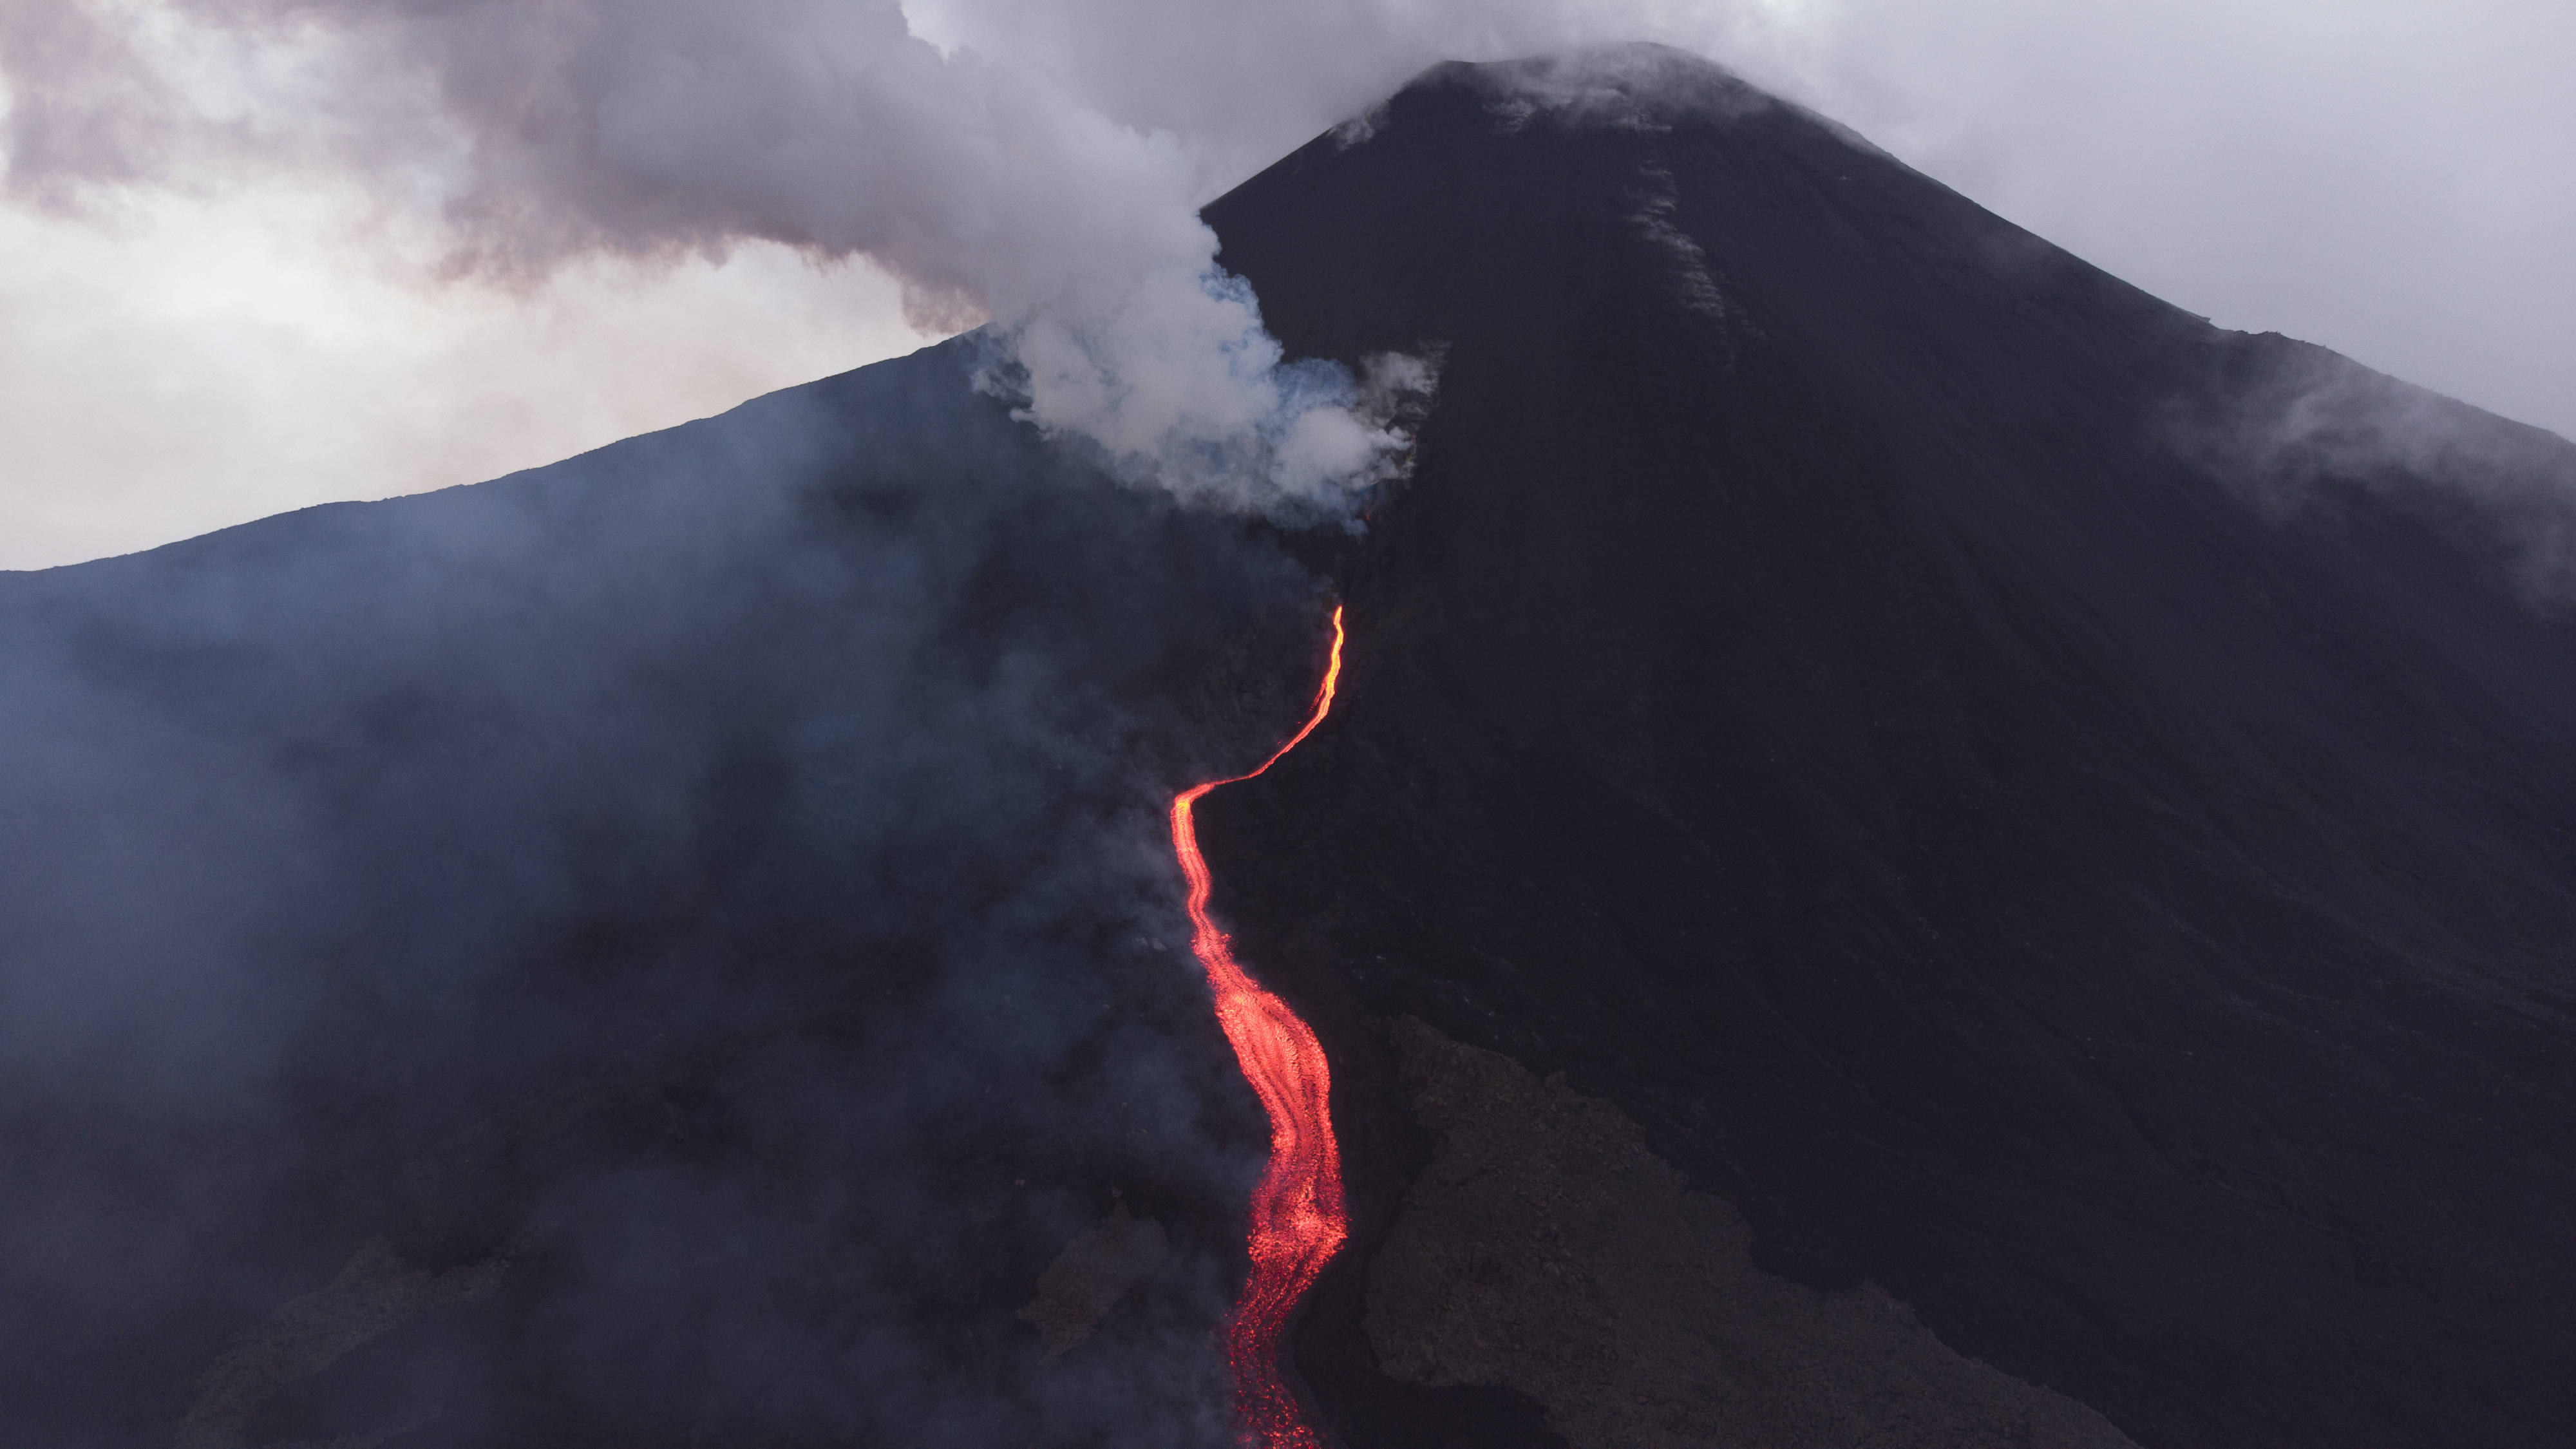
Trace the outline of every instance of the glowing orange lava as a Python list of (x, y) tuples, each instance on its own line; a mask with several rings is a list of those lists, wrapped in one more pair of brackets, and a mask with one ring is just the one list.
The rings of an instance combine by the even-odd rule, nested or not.
[(1243, 1071), (1265, 1108), (1271, 1128), (1272, 1154), (1250, 1204), (1250, 1278), (1227, 1326), (1227, 1357), (1233, 1374), (1242, 1442), (1270, 1449), (1322, 1449), (1279, 1368), (1286, 1319), (1346, 1237), (1348, 1224), (1337, 1147), (1329, 1115), (1329, 1068), (1315, 1033), (1285, 1003), (1255, 982), (1232, 956), (1229, 938), (1210, 919), (1211, 875), (1196, 842), (1192, 810), (1197, 800), (1219, 786), (1258, 777), (1309, 735), (1325, 719), (1333, 701), (1344, 641), (1342, 609), (1335, 608), (1330, 660), (1310, 715), (1301, 729), (1248, 774), (1198, 784), (1173, 797), (1170, 813), (1175, 852), (1188, 883), (1187, 907), (1193, 928), (1192, 947), (1215, 992), (1217, 1016)]

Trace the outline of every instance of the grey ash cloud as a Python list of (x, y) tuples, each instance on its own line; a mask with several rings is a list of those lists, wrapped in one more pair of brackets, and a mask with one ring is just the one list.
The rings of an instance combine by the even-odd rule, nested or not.
[[(266, 211), (284, 189), (356, 193), (385, 226), (482, 279), (525, 282), (576, 255), (687, 259), (752, 241), (876, 259), (903, 278), (920, 320), (1027, 319), (1031, 416), (1230, 507), (1341, 501), (1338, 483), (1401, 454), (1363, 398), (1270, 367), (1256, 313), (1214, 274), (1190, 208), (1443, 58), (1493, 59), (1645, 37), (1724, 59), (1760, 84), (1860, 127), (1916, 165), (2098, 264), (2227, 325), (2303, 335), (2423, 384), (2567, 433), (2576, 298), (2557, 259), (2576, 247), (2576, 216), (2562, 187), (2576, 116), (2548, 61), (2576, 40), (2564, 5), (2484, 0), (2431, 11), (2408, 0), (2100, 8), (1852, 3), (1565, 4), (1560, 0), (1229, 7), (1161, 0), (680, 3), (620, 0), (529, 7), (490, 0), (66, 0), (0, 12), (10, 192), (18, 209), (80, 207), (149, 233), (158, 195)], [(231, 414), (289, 405), (332, 360), (292, 349), (273, 359), (275, 404), (238, 385), (246, 345), (217, 306), (167, 326), (80, 331), (32, 282), (14, 316), (0, 293), (0, 368), (48, 403), (15, 416), (37, 474), (0, 498), (23, 530), (57, 537), (11, 556), (52, 560), (290, 501), (467, 477), (488, 456), (430, 428), (418, 449), (456, 460), (394, 481), (348, 476), (395, 417), (358, 417), (266, 479), (237, 461), (215, 478), (186, 476), (184, 438), (138, 451), (133, 420), (222, 441), (227, 457), (306, 428), (245, 428)], [(773, 281), (746, 286), (742, 325), (813, 341), (811, 301)], [(558, 378), (562, 388), (633, 394), (603, 371), (657, 378), (687, 364), (645, 354)], [(406, 375), (443, 396), (414, 410), (489, 413), (458, 365)], [(116, 357), (176, 398), (117, 387)], [(74, 381), (34, 358), (101, 353)]]
[(1249, 290), (1214, 266), (1215, 238), (1194, 214), (1201, 179), (1176, 138), (1112, 121), (1035, 65), (938, 49), (914, 34), (896, 0), (763, 0), (713, 7), (668, 0), (431, 4), (362, 0), (180, 0), (157, 9), (74, 3), (0, 25), (0, 61), (11, 80), (8, 187), (55, 208), (97, 205), (137, 188), (196, 188), (250, 175), (367, 176), (387, 213), (438, 227), (451, 273), (528, 280), (590, 254), (673, 259), (755, 241), (786, 244), (824, 261), (863, 255), (901, 280), (914, 322), (945, 330), (985, 321), (1010, 363), (989, 375), (1041, 429), (1087, 441), (1113, 470), (1207, 505), (1308, 514), (1339, 509), (1394, 467), (1407, 441), (1335, 365), (1286, 366)]

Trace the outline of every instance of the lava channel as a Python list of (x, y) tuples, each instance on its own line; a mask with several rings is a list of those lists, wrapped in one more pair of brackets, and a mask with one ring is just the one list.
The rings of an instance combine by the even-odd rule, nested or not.
[(1241, 1442), (1269, 1449), (1321, 1449), (1322, 1442), (1281, 1373), (1284, 1333), (1290, 1313), (1347, 1237), (1348, 1224), (1337, 1145), (1329, 1116), (1330, 1069), (1314, 1031), (1279, 998), (1258, 984), (1233, 957), (1229, 940), (1208, 915), (1212, 876), (1197, 844), (1192, 811), (1196, 801), (1218, 786), (1258, 777), (1307, 737), (1325, 719), (1334, 699), (1344, 640), (1342, 609), (1335, 608), (1329, 662), (1309, 717), (1296, 733), (1250, 773), (1195, 785), (1173, 797), (1170, 813), (1174, 849), (1187, 881), (1193, 950), (1209, 979), (1220, 1024), (1269, 1118), (1272, 1151), (1250, 1205), (1250, 1278), (1226, 1326), (1226, 1353), (1234, 1383)]

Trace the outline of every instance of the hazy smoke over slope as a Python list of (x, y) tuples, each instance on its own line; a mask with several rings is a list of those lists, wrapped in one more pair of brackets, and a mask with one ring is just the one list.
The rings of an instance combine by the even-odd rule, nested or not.
[[(596, 1444), (1217, 1444), (1227, 1437), (1215, 1338), (1262, 1132), (1188, 957), (1159, 810), (1171, 787), (1256, 752), (1301, 701), (1316, 585), (1253, 524), (1108, 483), (971, 390), (972, 349), (959, 342), (481, 488), (290, 515), (155, 553), (0, 581), (0, 1162), (0, 1442), (88, 1449), (380, 1442)], [(1116, 1202), (1169, 1231), (1171, 1250), (1076, 1354), (1051, 1362), (1018, 1310), (1053, 1257)]]
[(1215, 238), (1194, 214), (1202, 181), (1174, 137), (1117, 123), (1076, 101), (1040, 71), (963, 52), (946, 55), (913, 34), (894, 0), (588, 0), (407, 4), (394, 0), (196, 0), (161, 9), (97, 3), (10, 12), (0, 43), (15, 93), (8, 123), (12, 188), (58, 205), (80, 206), (114, 187), (187, 185), (272, 167), (360, 167), (393, 222), (434, 214), (450, 270), (526, 278), (588, 253), (675, 257), (753, 239), (785, 243), (825, 260), (864, 254), (900, 279), (916, 322), (947, 327), (988, 320), (1004, 353), (983, 377), (1047, 432), (1089, 440), (1121, 475), (1158, 482), (1187, 499), (1313, 517), (1399, 466), (1401, 394), (1326, 364), (1285, 365), (1248, 289), (1214, 266)]
[(2184, 455), (2226, 482), (2268, 516), (2283, 523), (2311, 510), (2335, 510), (2353, 492), (2378, 496), (2418, 513), (2418, 527), (2465, 529), (2480, 551), (2534, 603), (2556, 610), (2576, 601), (2576, 477), (2562, 439), (2377, 372), (2323, 348), (2269, 333), (2230, 339), (2211, 396), (2175, 405), (2168, 440)]

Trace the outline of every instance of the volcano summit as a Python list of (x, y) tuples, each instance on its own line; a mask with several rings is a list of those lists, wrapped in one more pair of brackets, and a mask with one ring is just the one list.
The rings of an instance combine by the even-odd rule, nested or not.
[(1536, 1446), (2559, 1446), (2576, 1439), (2576, 618), (2576, 448), (2286, 339), (2220, 331), (2014, 228), (1836, 127), (1680, 53), (1644, 46), (1500, 66), (1442, 66), (1207, 208), (1273, 334), (1305, 359), (1439, 358), (1411, 463), (1352, 533), (1217, 517), (1111, 480), (977, 391), (974, 337), (475, 489), (293, 514), (137, 556), (0, 580), (0, 1000), (0, 1435), (41, 1445), (1225, 1444), (1236, 1434), (1220, 1342), (1272, 1133), (1211, 1012), (1163, 809), (1180, 791), (1272, 763), (1192, 802), (1212, 934), (1322, 1045), (1349, 1232), (1287, 1327), (1281, 1378), (1321, 1437), (1353, 1449)]

